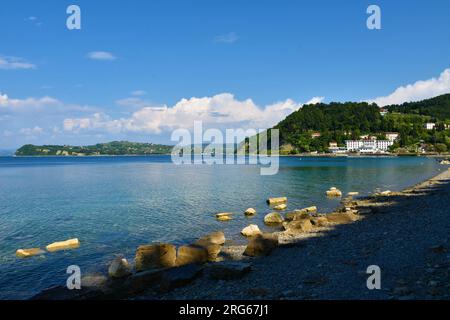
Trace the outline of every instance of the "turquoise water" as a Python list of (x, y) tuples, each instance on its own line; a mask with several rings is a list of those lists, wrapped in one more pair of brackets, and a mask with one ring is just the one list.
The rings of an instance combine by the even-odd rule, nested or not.
[[(285, 196), (289, 197), (288, 208), (292, 209), (315, 205), (323, 212), (333, 209), (340, 201), (327, 199), (323, 193), (333, 185), (344, 192), (358, 191), (363, 195), (377, 190), (398, 190), (435, 175), (442, 167), (432, 158), (315, 158), (281, 157), (279, 173), (273, 176), (261, 176), (257, 165), (193, 165), (177, 166), (172, 164), (169, 156), (150, 156), (145, 157), (97, 157), (75, 158), (68, 157), (26, 158), (0, 157), (0, 299), (25, 299), (45, 288), (58, 284), (64, 284), (67, 278), (66, 269), (69, 265), (79, 265), (83, 273), (105, 272), (109, 261), (117, 254), (122, 254), (132, 262), (137, 245), (160, 241), (187, 243), (213, 230), (223, 230), (227, 237), (239, 242), (244, 240), (239, 236), (240, 230), (251, 222), (263, 227), (262, 218), (270, 211), (265, 202), (268, 197)], [(18, 248), (45, 247), (48, 243), (78, 237), (82, 245), (79, 249), (45, 254), (27, 259), (16, 259), (15, 252)], [(255, 218), (247, 218), (242, 214), (236, 215), (236, 219), (225, 223), (216, 221), (214, 214), (223, 211), (242, 212), (249, 207), (253, 207), (259, 212)]]

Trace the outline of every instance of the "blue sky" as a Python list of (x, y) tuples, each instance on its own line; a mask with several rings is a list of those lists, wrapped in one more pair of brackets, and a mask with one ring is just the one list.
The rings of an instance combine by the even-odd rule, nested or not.
[[(414, 100), (450, 91), (450, 54), (450, 1), (425, 1), (210, 1), (104, 1), (38, 1), (3, 0), (0, 15), (0, 148), (14, 148), (26, 143), (55, 143), (86, 144), (121, 139), (168, 143), (171, 131), (177, 128), (190, 126), (194, 120), (202, 120), (210, 127), (268, 127), (309, 101), (375, 100), (381, 104)], [(66, 9), (71, 3), (81, 7), (82, 30), (66, 29)], [(382, 30), (370, 30), (366, 28), (367, 8), (371, 4), (379, 5), (382, 13)]]

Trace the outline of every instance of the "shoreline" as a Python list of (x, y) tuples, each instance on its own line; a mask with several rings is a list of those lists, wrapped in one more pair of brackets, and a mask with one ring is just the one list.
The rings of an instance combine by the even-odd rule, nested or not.
[[(448, 221), (450, 202), (448, 195), (450, 191), (450, 168), (446, 168), (443, 172), (399, 192), (393, 192), (388, 195), (373, 195), (346, 202), (359, 210), (361, 218), (351, 223), (340, 224), (308, 234), (304, 234), (287, 241), (271, 255), (252, 261), (253, 271), (238, 281), (219, 283), (205, 277), (188, 287), (178, 289), (162, 296), (152, 295), (143, 295), (144, 299), (351, 299), (450, 299), (450, 285), (448, 285), (448, 275), (450, 264), (444, 253), (450, 251), (450, 225)], [(366, 266), (379, 264), (382, 271), (386, 275), (382, 282), (382, 290), (369, 290), (364, 286), (368, 276), (365, 271)], [(434, 220), (435, 224), (426, 225), (426, 232), (418, 236), (416, 225), (424, 226), (421, 221), (415, 221), (414, 216), (417, 209), (426, 211), (425, 215), (417, 213), (417, 220)], [(433, 213), (444, 218), (437, 222), (429, 215)], [(396, 228), (395, 223), (407, 231)], [(390, 231), (386, 230), (383, 226), (390, 226)]]
[[(450, 178), (450, 170), (443, 166), (444, 171), (426, 180), (406, 188), (399, 192), (392, 192), (386, 195), (373, 194), (368, 196), (355, 199), (349, 198), (343, 200), (337, 210), (325, 214), (333, 214), (345, 212), (346, 206), (358, 211), (358, 218), (351, 222), (333, 224), (325, 227), (317, 227), (312, 231), (299, 233), (294, 235), (288, 234), (284, 231), (275, 231), (279, 240), (279, 246), (271, 255), (264, 257), (252, 258), (241, 256), (246, 246), (235, 246), (231, 244), (225, 244), (221, 254), (225, 261), (212, 262), (205, 265), (189, 265), (181, 267), (151, 272), (152, 277), (156, 274), (164, 278), (166, 274), (172, 273), (176, 285), (169, 290), (162, 292), (154, 288), (154, 283), (140, 293), (125, 294), (125, 292), (117, 293), (125, 289), (117, 289), (117, 283), (123, 283), (114, 279), (115, 286), (107, 281), (109, 289), (105, 293), (103, 289), (91, 298), (96, 299), (108, 298), (133, 299), (210, 299), (216, 297), (220, 299), (277, 299), (281, 296), (266, 293), (261, 296), (251, 293), (251, 286), (247, 287), (248, 283), (239, 281), (249, 278), (269, 280), (262, 270), (268, 271), (273, 269), (284, 268), (283, 264), (295, 264), (297, 259), (293, 260), (292, 251), (301, 251), (305, 247), (311, 247), (306, 243), (318, 241), (322, 244), (315, 250), (327, 250), (333, 243), (335, 238), (343, 237), (344, 233), (336, 230), (350, 226), (356, 227), (360, 224), (380, 216), (378, 214), (384, 210), (387, 216), (394, 211), (392, 200), (398, 197), (404, 197), (406, 201), (417, 199), (418, 195), (424, 192), (424, 188), (439, 187), (442, 181), (448, 182)], [(230, 263), (237, 263), (237, 268), (252, 269), (247, 276), (247, 270), (238, 281), (215, 280), (210, 277), (211, 270)], [(34, 298), (67, 299), (80, 299), (88, 298), (94, 287), (88, 287), (87, 292), (76, 297), (68, 295), (62, 288), (45, 290)], [(221, 296), (221, 292), (216, 291), (217, 282), (224, 286), (232, 285), (236, 290), (226, 296)], [(332, 298), (332, 296), (297, 296), (301, 299)], [(131, 278), (145, 277), (146, 272), (137, 272)], [(357, 236), (359, 232), (345, 233), (346, 237)], [(280, 255), (285, 257), (278, 260), (273, 260)], [(116, 288), (112, 297), (111, 286)], [(269, 286), (266, 291), (273, 291)], [(184, 280), (180, 282), (180, 274)], [(242, 295), (242, 292), (247, 292), (247, 295)], [(346, 299), (348, 297), (338, 297)]]

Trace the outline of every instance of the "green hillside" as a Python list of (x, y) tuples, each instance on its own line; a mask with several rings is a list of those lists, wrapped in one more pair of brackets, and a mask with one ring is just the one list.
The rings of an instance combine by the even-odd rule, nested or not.
[[(400, 139), (394, 144), (393, 149), (415, 150), (419, 145), (428, 151), (445, 151), (450, 148), (450, 135), (446, 125), (450, 124), (450, 95), (444, 95), (435, 98), (399, 106), (392, 106), (386, 107), (390, 112), (383, 117), (380, 113), (380, 108), (375, 104), (349, 102), (343, 103), (338, 103), (306, 105), (283, 120), (273, 128), (279, 129), (282, 153), (321, 152), (328, 152), (329, 142), (337, 142), (338, 146), (345, 146), (345, 140), (354, 139), (360, 139), (360, 135), (372, 135), (380, 139), (385, 139), (384, 132), (400, 132)], [(424, 125), (428, 122), (436, 122), (436, 130), (427, 130)]]
[(400, 105), (393, 105), (385, 107), (391, 112), (403, 113), (410, 114), (415, 114), (429, 116), (436, 120), (440, 120), (442, 121), (450, 119), (450, 94), (445, 94), (432, 98), (416, 102), (405, 103)]
[(69, 146), (47, 145), (39, 146), (28, 144), (30, 145), (25, 145), (18, 149), (15, 153), (16, 156), (81, 156), (104, 155), (138, 155), (161, 154), (169, 154), (173, 150), (171, 146), (148, 143), (138, 143), (123, 141), (116, 141), (114, 142), (104, 143), (88, 146)]

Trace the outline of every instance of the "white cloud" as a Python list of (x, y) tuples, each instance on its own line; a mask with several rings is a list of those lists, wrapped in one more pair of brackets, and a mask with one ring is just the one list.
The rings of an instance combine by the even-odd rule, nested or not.
[(147, 94), (147, 92), (143, 90), (136, 90), (130, 93), (132, 94), (130, 95), (135, 96), (142, 96)]
[(380, 106), (384, 106), (392, 104), (400, 104), (407, 102), (417, 101), (437, 96), (443, 94), (450, 93), (450, 69), (445, 69), (438, 78), (433, 78), (426, 80), (421, 80), (414, 83), (399, 87), (390, 95), (369, 100), (367, 102), (375, 102)]
[[(220, 128), (248, 128), (263, 129), (271, 127), (299, 108), (303, 105), (289, 99), (262, 108), (258, 106), (250, 99), (238, 100), (230, 93), (223, 93), (210, 97), (182, 99), (173, 106), (153, 106), (138, 98), (123, 99), (118, 102), (123, 105), (125, 100), (130, 106), (134, 103), (141, 107), (129, 117), (113, 120), (105, 114), (97, 113), (90, 117), (64, 120), (64, 130), (69, 131), (92, 130), (104, 130), (115, 133), (124, 132), (152, 133), (157, 134), (179, 128), (192, 128), (194, 121), (202, 121), (205, 126)], [(322, 96), (311, 99), (308, 103), (316, 103), (322, 101)]]
[(28, 136), (37, 135), (41, 134), (45, 131), (41, 128), (42, 127), (36, 126), (33, 128), (22, 128), (20, 131), (20, 133)]
[(51, 97), (46, 96), (41, 98), (36, 98), (32, 97), (24, 99), (10, 99), (7, 95), (0, 92), (0, 107), (14, 108), (35, 107), (40, 107), (54, 105), (61, 105), (60, 101)]
[(231, 32), (226, 34), (225, 34), (214, 37), (213, 42), (218, 43), (222, 43), (231, 44), (236, 42), (239, 38), (239, 37), (235, 32)]
[(34, 69), (37, 67), (33, 64), (28, 62), (21, 58), (5, 56), (0, 56), (0, 69), (5, 70), (29, 69)]
[(95, 60), (108, 61), (112, 61), (117, 59), (112, 53), (104, 51), (95, 51), (88, 53), (87, 56), (90, 59)]

